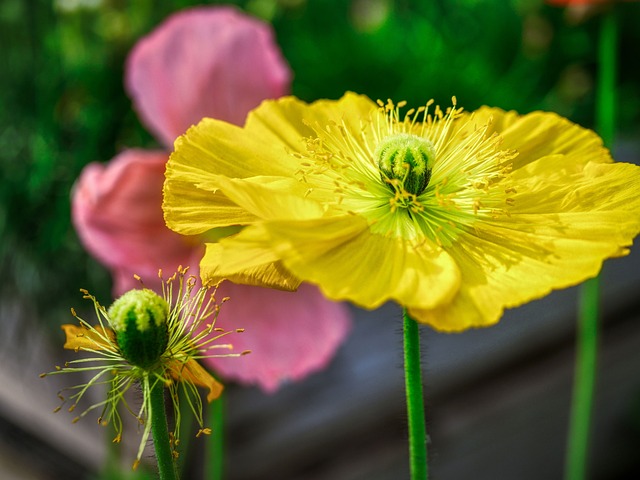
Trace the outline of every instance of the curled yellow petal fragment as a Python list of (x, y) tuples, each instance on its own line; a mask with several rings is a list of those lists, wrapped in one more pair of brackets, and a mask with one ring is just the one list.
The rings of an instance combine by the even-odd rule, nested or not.
[(82, 326), (67, 324), (60, 326), (66, 335), (66, 340), (63, 348), (76, 351), (83, 350), (104, 350), (110, 347), (109, 339), (113, 337), (113, 332), (100, 326), (89, 329)]
[(176, 361), (169, 366), (169, 371), (172, 377), (178, 381), (187, 381), (199, 386), (204, 387), (208, 389), (207, 400), (209, 403), (219, 397), (224, 389), (223, 385), (210, 375), (197, 361), (192, 359), (184, 363)]

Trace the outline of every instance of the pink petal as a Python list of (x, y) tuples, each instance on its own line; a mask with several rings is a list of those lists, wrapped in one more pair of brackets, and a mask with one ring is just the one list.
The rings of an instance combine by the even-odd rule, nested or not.
[(291, 73), (276, 43), (270, 26), (231, 7), (198, 7), (174, 14), (150, 34), (139, 41), (131, 52), (126, 64), (125, 85), (143, 122), (167, 147), (171, 148), (175, 139), (203, 117), (211, 117), (242, 125), (248, 112), (265, 99), (280, 97), (288, 92), (291, 79)]
[(102, 263), (110, 269), (114, 277), (114, 294), (118, 295), (131, 288), (139, 287), (139, 283), (132, 278), (134, 273), (140, 275), (148, 287), (156, 289), (160, 285), (157, 276), (158, 269), (162, 268), (169, 275), (180, 265), (187, 266), (197, 252), (201, 257), (201, 245), (188, 243), (189, 239), (170, 231), (165, 225), (161, 206), (162, 200), (162, 189), (167, 154), (163, 152), (138, 150), (125, 150), (108, 164), (93, 163), (85, 167), (74, 188), (72, 199), (72, 215), (74, 226), (85, 248)]
[(238, 358), (226, 357), (204, 360), (211, 369), (225, 377), (247, 385), (258, 384), (265, 392), (273, 392), (284, 382), (298, 380), (326, 366), (345, 337), (351, 326), (349, 311), (345, 305), (326, 300), (314, 286), (304, 284), (294, 293), (240, 285), (224, 282), (216, 295), (219, 300), (228, 295), (231, 299), (222, 305), (217, 325), (226, 329), (245, 328), (245, 332), (224, 337), (233, 345), (235, 353), (251, 349), (251, 354)]

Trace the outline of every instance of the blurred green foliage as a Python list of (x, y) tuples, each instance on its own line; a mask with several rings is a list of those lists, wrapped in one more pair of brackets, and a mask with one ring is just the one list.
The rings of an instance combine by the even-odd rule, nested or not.
[[(110, 280), (106, 271), (82, 250), (70, 221), (70, 191), (82, 168), (91, 161), (109, 161), (122, 147), (155, 147), (154, 141), (141, 125), (122, 87), (123, 64), (132, 44), (173, 12), (196, 3), (188, 0), (55, 0), (3, 0), (0, 5), (0, 252), (1, 296), (11, 295), (35, 305), (42, 319), (58, 324), (70, 305), (78, 304), (77, 288), (88, 287), (101, 298), (109, 298)], [(596, 66), (597, 16), (578, 24), (571, 24), (564, 9), (548, 7), (540, 0), (247, 0), (230, 2), (272, 23), (283, 51), (294, 72), (293, 93), (306, 100), (337, 98), (347, 89), (367, 94), (373, 98), (404, 100), (416, 106), (431, 98), (446, 106), (456, 94), (459, 104), (470, 110), (485, 104), (526, 112), (536, 109), (553, 110), (589, 127), (592, 123), (594, 75)], [(618, 4), (621, 23), (620, 80), (621, 103), (620, 124), (624, 133), (638, 133), (640, 121), (640, 67), (635, 61), (640, 40), (640, 3)]]

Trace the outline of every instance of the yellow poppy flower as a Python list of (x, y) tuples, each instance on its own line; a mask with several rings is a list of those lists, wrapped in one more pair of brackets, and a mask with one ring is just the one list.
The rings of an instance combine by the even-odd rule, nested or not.
[[(66, 335), (65, 349), (89, 352), (95, 356), (71, 361), (44, 376), (63, 373), (90, 372), (93, 376), (87, 383), (68, 388), (75, 392), (69, 398), (74, 401), (68, 411), (73, 411), (88, 389), (94, 385), (107, 385), (107, 399), (91, 406), (74, 419), (74, 423), (93, 410), (101, 408), (99, 423), (106, 425), (112, 422), (116, 430), (115, 442), (119, 442), (122, 434), (122, 424), (117, 405), (122, 401), (144, 428), (134, 468), (139, 462), (151, 431), (150, 413), (152, 389), (168, 387), (173, 405), (175, 424), (173, 435), (175, 448), (179, 440), (180, 414), (179, 403), (179, 386), (181, 386), (200, 428), (198, 435), (211, 433), (203, 426), (202, 405), (196, 386), (208, 388), (207, 402), (214, 401), (222, 392), (223, 386), (198, 363), (198, 359), (222, 356), (239, 356), (249, 352), (220, 354), (212, 353), (220, 349), (232, 349), (231, 345), (214, 343), (231, 332), (214, 326), (220, 308), (214, 297), (215, 289), (209, 296), (207, 287), (194, 291), (196, 280), (192, 275), (185, 279), (186, 269), (181, 269), (163, 283), (163, 297), (148, 289), (131, 290), (118, 298), (107, 311), (95, 298), (83, 289), (84, 297), (93, 301), (99, 325), (93, 326), (78, 316), (72, 308), (72, 313), (79, 321), (80, 325), (61, 325)], [(128, 406), (123, 395), (137, 382), (142, 392), (142, 404), (137, 412)], [(59, 395), (64, 403), (65, 398)]]
[[(596, 133), (580, 127), (555, 114), (538, 112), (522, 116), (487, 106), (468, 114), (454, 104), (444, 112), (430, 103), (403, 113), (404, 103), (375, 103), (366, 97), (349, 92), (338, 101), (320, 100), (309, 105), (293, 97), (264, 102), (251, 112), (243, 128), (206, 118), (177, 140), (166, 171), (163, 206), (168, 227), (180, 233), (211, 235), (200, 269), (205, 284), (224, 280), (293, 290), (303, 281), (317, 284), (330, 299), (351, 301), (370, 310), (392, 300), (407, 308), (413, 318), (443, 331), (457, 331), (497, 323), (505, 308), (513, 307), (597, 275), (605, 258), (623, 255), (640, 229), (640, 167), (613, 162)], [(232, 233), (219, 227), (236, 226)]]

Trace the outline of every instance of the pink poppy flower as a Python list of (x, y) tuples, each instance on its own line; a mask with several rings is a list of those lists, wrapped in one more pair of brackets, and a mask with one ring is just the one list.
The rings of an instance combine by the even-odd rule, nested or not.
[[(174, 139), (206, 115), (242, 125), (247, 113), (265, 99), (278, 97), (288, 92), (291, 76), (290, 71), (277, 46), (269, 26), (230, 7), (201, 7), (180, 12), (172, 16), (134, 47), (126, 63), (125, 85), (143, 122), (169, 150)], [(190, 265), (195, 274), (204, 249), (200, 239), (180, 236), (165, 226), (161, 207), (165, 165), (169, 151), (130, 149), (122, 152), (108, 164), (92, 163), (84, 169), (73, 191), (72, 214), (74, 225), (85, 248), (110, 270), (114, 279), (114, 294), (118, 295), (138, 285), (132, 274), (139, 274), (149, 288), (158, 289), (157, 269), (172, 273), (180, 265)], [(314, 286), (304, 285), (295, 294), (226, 283), (219, 288), (219, 297), (232, 297), (222, 308), (219, 320), (225, 328), (244, 327), (247, 331), (233, 339), (236, 350), (252, 350), (252, 354), (232, 361), (226, 358), (210, 359), (209, 366), (224, 377), (246, 384), (258, 384), (265, 391), (272, 392), (283, 382), (299, 379), (326, 366), (350, 328), (347, 306), (327, 301)]]

